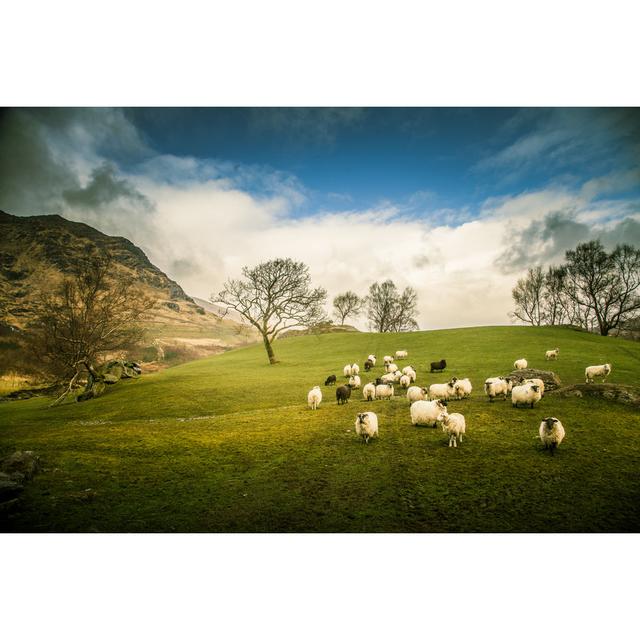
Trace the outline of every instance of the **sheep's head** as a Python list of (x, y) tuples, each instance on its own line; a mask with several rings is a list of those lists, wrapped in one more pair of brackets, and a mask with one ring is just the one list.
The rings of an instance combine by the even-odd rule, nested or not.
[(367, 418), (367, 414), (365, 413), (361, 413), (357, 415), (358, 420), (360, 424), (364, 424), (365, 423)]
[(557, 418), (552, 417), (548, 417), (543, 420), (545, 421), (547, 429), (551, 430), (556, 422), (558, 422)]
[(611, 365), (609, 364), (605, 364), (604, 367), (605, 372), (608, 374), (610, 373), (611, 369)]
[(540, 391), (540, 389), (539, 385), (535, 384), (532, 384), (530, 388), (536, 393)]
[(421, 388), (422, 393), (425, 395), (429, 394), (428, 393), (428, 389), (423, 387), (424, 388)]

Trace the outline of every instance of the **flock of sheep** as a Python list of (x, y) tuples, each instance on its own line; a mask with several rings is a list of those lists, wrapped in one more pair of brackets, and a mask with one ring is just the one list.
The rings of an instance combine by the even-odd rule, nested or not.
[[(408, 358), (407, 350), (395, 351), (395, 356), (386, 355), (383, 359), (385, 374), (362, 386), (362, 394), (365, 401), (390, 399), (395, 395), (394, 384), (406, 390), (406, 396), (410, 405), (411, 424), (435, 427), (440, 425), (449, 438), (449, 447), (457, 447), (466, 431), (465, 417), (459, 413), (448, 413), (449, 400), (462, 400), (471, 396), (473, 386), (468, 378), (460, 379), (454, 377), (447, 383), (431, 384), (429, 388), (412, 386), (416, 381), (417, 375), (414, 366), (408, 365), (401, 369), (394, 361)], [(485, 393), (491, 402), (497, 397), (507, 398), (510, 393), (513, 407), (526, 406), (534, 407), (544, 395), (544, 381), (539, 378), (517, 378), (515, 385), (513, 377), (489, 377), (484, 384)], [(544, 447), (553, 453), (565, 437), (565, 431), (561, 421), (554, 417), (544, 418), (539, 427), (539, 437)], [(353, 389), (361, 388), (360, 367), (356, 363), (344, 365), (343, 374), (348, 380), (347, 384), (336, 387), (336, 399), (338, 404), (347, 404)], [(370, 411), (356, 414), (355, 431), (365, 444), (372, 438), (378, 436), (378, 418), (375, 412)], [(588, 366), (585, 370), (586, 383), (592, 382), (598, 377), (606, 378), (611, 371), (611, 364)], [(322, 401), (322, 392), (319, 385), (308, 391), (308, 406), (315, 411)], [(370, 354), (364, 364), (365, 372), (375, 368), (377, 360), (375, 355)], [(430, 372), (446, 369), (446, 360), (441, 360), (430, 364)], [(559, 348), (545, 352), (545, 360), (557, 360), (559, 353)], [(524, 358), (514, 361), (515, 370), (527, 369), (528, 363)], [(337, 375), (330, 375), (325, 382), (326, 387), (337, 383)]]

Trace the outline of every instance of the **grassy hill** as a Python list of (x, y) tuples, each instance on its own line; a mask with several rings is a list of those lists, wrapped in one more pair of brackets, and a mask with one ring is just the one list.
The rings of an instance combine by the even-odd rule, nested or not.
[[(609, 381), (636, 384), (640, 376), (640, 344), (559, 328), (488, 327), (392, 335), (353, 333), (293, 337), (275, 344), (280, 364), (269, 366), (262, 345), (246, 347), (116, 385), (103, 398), (48, 410), (44, 398), (0, 404), (0, 455), (31, 448), (43, 457), (45, 470), (26, 488), (22, 510), (0, 522), (3, 529), (18, 531), (399, 531), (444, 532), (467, 531), (638, 531), (640, 527), (640, 413), (634, 408), (597, 399), (547, 395), (535, 409), (513, 409), (508, 402), (489, 403), (481, 389), (486, 376), (508, 373), (515, 358), (526, 357), (531, 366), (556, 370), (565, 385), (583, 381), (584, 366), (608, 361), (614, 366)], [(472, 399), (451, 404), (450, 410), (465, 414), (468, 433), (459, 449), (450, 449), (441, 430), (411, 426), (405, 397), (365, 404), (358, 390), (346, 406), (336, 406), (334, 388), (322, 387), (325, 399), (316, 413), (306, 409), (306, 392), (351, 361), (362, 362), (370, 352), (379, 356), (379, 366), (364, 381), (381, 374), (381, 356), (405, 348), (423, 386), (452, 376), (470, 377), (475, 388)], [(554, 457), (540, 450), (536, 437), (540, 419), (551, 414), (563, 420), (568, 436)], [(376, 410), (380, 423), (380, 439), (362, 446), (352, 430), (357, 411)], [(428, 362), (445, 357), (449, 364), (446, 374), (428, 374)], [(544, 350), (560, 346), (560, 360), (545, 364)]]

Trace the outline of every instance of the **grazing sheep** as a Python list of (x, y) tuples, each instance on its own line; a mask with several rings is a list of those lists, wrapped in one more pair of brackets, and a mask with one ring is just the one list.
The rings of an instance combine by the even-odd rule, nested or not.
[(585, 373), (586, 383), (590, 383), (594, 382), (594, 378), (599, 377), (603, 377), (603, 381), (610, 373), (612, 368), (610, 364), (605, 364), (603, 365), (598, 365), (590, 366), (585, 369)]
[(370, 401), (374, 400), (376, 396), (376, 386), (372, 383), (368, 383), (364, 385), (362, 392), (363, 392), (363, 396), (365, 400)]
[(348, 378), (352, 375), (352, 369), (350, 364), (348, 364), (344, 366), (343, 371), (344, 376)]
[(406, 389), (407, 388), (408, 388), (411, 383), (411, 378), (407, 375), (402, 375), (399, 382), (401, 387)]
[(396, 364), (392, 363), (389, 363), (385, 364), (385, 371), (388, 373), (393, 373), (397, 371), (398, 371), (398, 367)]
[(412, 365), (407, 365), (402, 369), (402, 373), (406, 375), (408, 375), (410, 371), (413, 371), (415, 374), (415, 371)]
[(439, 400), (428, 401), (424, 400), (418, 400), (413, 403), (410, 408), (411, 421), (413, 425), (422, 425), (435, 427), (439, 418), (443, 412), (447, 413), (446, 405), (443, 401)]
[(393, 356), (387, 355), (385, 355), (383, 359), (383, 364), (385, 364), (393, 362)]
[(325, 386), (335, 385), (337, 380), (336, 375), (329, 375), (325, 381)]
[(355, 363), (351, 366), (351, 375), (358, 375), (360, 371), (359, 365)]
[(559, 348), (556, 347), (555, 349), (551, 350), (547, 350), (545, 353), (545, 360), (556, 360), (559, 354)]
[(355, 423), (355, 431), (357, 435), (362, 437), (364, 443), (368, 444), (369, 439), (378, 436), (378, 422), (377, 415), (373, 412), (358, 413), (357, 415)]
[(431, 400), (440, 399), (447, 400), (455, 395), (454, 387), (456, 380), (455, 378), (447, 383), (439, 384), (434, 384), (430, 385), (429, 390), (429, 399)]
[(443, 431), (449, 435), (449, 447), (457, 447), (458, 440), (462, 443), (462, 435), (466, 433), (466, 424), (464, 416), (459, 413), (451, 413), (451, 414), (443, 412), (439, 416), (438, 421), (442, 426)]
[(367, 371), (368, 371), (374, 367), (374, 363), (371, 360), (367, 359), (364, 364), (365, 373)]
[(555, 450), (565, 437), (565, 431), (561, 422), (556, 417), (547, 417), (540, 423), (539, 430), (539, 436), (544, 446), (545, 450), (550, 448), (552, 456)]
[(337, 404), (343, 404), (347, 403), (350, 397), (351, 393), (351, 387), (344, 385), (336, 388), (336, 394)]
[(426, 400), (428, 396), (428, 390), (423, 387), (411, 386), (407, 391), (406, 396), (410, 404), (417, 401), (422, 400)]
[(522, 358), (515, 361), (513, 365), (515, 369), (523, 369), (527, 368), (528, 364), (526, 359)]
[(472, 391), (472, 385), (469, 379), (466, 378), (457, 380), (454, 385), (454, 397), (461, 399), (467, 398), (471, 395)]
[(525, 384), (513, 387), (511, 396), (512, 400), (512, 406), (517, 408), (519, 404), (529, 405), (532, 409), (536, 403), (540, 401), (541, 397), (540, 386), (533, 384)]
[(394, 395), (394, 388), (392, 383), (377, 385), (375, 389), (375, 395), (376, 399), (380, 399), (387, 398), (389, 401)]
[(372, 363), (375, 367), (376, 361), (376, 356), (372, 354), (370, 354), (367, 359), (372, 362)]
[(507, 396), (511, 391), (512, 386), (510, 381), (503, 377), (495, 377), (486, 379), (485, 384), (485, 392), (491, 403), (495, 397), (502, 396), (505, 401)]
[(315, 386), (308, 392), (308, 405), (311, 410), (316, 410), (320, 404), (322, 400), (322, 393), (319, 386)]
[(389, 374), (384, 374), (380, 379), (382, 384), (387, 384), (396, 382), (395, 381), (395, 375), (392, 373), (387, 373)]
[(408, 352), (405, 350), (400, 350), (395, 352), (395, 358), (398, 359), (403, 359), (407, 357), (408, 357)]
[(446, 360), (443, 359), (438, 362), (431, 362), (430, 365), (430, 372), (439, 371), (441, 371), (445, 369), (447, 365)]
[(352, 389), (356, 388), (360, 388), (361, 384), (361, 380), (359, 376), (357, 375), (352, 375), (349, 379), (348, 384)]

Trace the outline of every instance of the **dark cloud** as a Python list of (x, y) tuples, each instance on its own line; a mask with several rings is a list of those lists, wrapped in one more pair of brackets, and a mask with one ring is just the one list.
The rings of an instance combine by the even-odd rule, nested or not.
[(600, 239), (607, 248), (611, 249), (617, 244), (626, 243), (640, 247), (640, 223), (632, 217), (625, 218), (608, 229), (598, 229), (574, 219), (574, 212), (565, 210), (548, 213), (542, 221), (533, 222), (523, 231), (509, 237), (510, 244), (496, 260), (495, 265), (503, 271), (514, 272), (529, 267), (563, 261), (565, 252), (580, 243), (594, 239)]

